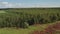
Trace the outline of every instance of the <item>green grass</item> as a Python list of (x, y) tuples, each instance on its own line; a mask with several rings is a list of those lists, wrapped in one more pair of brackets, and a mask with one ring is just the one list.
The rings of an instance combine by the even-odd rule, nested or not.
[[(1, 11), (0, 12), (1, 17), (3, 15), (3, 17), (7, 15), (8, 15), (15, 17), (16, 15), (17, 14), (13, 14), (15, 12), (22, 12), (22, 14), (26, 13), (27, 14), (35, 15), (48, 13), (50, 14), (51, 13), (58, 13), (56, 12), (60, 13), (60, 9), (22, 9), (16, 10), (18, 9), (14, 10), (16, 9), (12, 10), (13, 9), (9, 10), (8, 9), (7, 13), (3, 10)], [(54, 24), (56, 23), (51, 23), (47, 24), (37, 25), (29, 26), (29, 28), (25, 29), (19, 28), (21, 29), (11, 28), (0, 28), (0, 34), (28, 34), (33, 31), (36, 30), (43, 30), (49, 25)], [(7, 14), (1, 14), (2, 13), (6, 13)], [(13, 11), (14, 12), (12, 13), (9, 12), (11, 12)], [(14, 15), (15, 16), (13, 16), (13, 15)], [(19, 16), (19, 15), (18, 14), (18, 16)], [(20, 16), (21, 16), (21, 15), (20, 14)]]
[(1, 10), (0, 9), (0, 13), (7, 13), (5, 11)]
[(53, 24), (55, 23), (51, 23), (47, 24), (38, 25), (28, 26), (30, 27), (26, 29), (18, 28), (20, 29), (12, 28), (0, 28), (0, 34), (28, 34), (33, 31), (36, 30), (43, 30), (49, 25)]

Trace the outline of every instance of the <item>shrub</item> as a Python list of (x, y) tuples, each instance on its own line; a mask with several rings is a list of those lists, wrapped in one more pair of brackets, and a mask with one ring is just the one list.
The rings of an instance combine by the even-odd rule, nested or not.
[(29, 26), (30, 25), (26, 22), (22, 22), (21, 24), (20, 22), (20, 27), (23, 28), (28, 28)]

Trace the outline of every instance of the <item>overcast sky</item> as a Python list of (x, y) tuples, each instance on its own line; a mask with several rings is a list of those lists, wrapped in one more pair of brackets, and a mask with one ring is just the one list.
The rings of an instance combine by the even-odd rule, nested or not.
[(60, 0), (0, 0), (0, 8), (24, 8), (27, 7), (25, 8), (30, 7), (60, 7)]

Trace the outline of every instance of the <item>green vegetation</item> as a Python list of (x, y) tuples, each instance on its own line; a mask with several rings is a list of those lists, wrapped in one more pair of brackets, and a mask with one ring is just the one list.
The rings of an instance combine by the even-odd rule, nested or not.
[(56, 21), (60, 21), (60, 8), (13, 8), (9, 9), (0, 9), (0, 34), (28, 34), (33, 31), (36, 30), (43, 30), (47, 27), (49, 26), (47, 25), (55, 24)]
[(5, 11), (1, 10), (0, 9), (0, 13), (7, 13)]
[(59, 21), (60, 19), (60, 8), (24, 8), (18, 9), (19, 8), (15, 9), (10, 9), (0, 10), (2, 11), (0, 12), (5, 11), (5, 13), (0, 13), (0, 26), (1, 28), (8, 27), (13, 27), (24, 28), (28, 28), (28, 26), (36, 24), (42, 24), (51, 23), (57, 21)]
[(27, 34), (31, 33), (35, 30), (43, 30), (50, 24), (42, 24), (44, 25), (33, 26), (29, 26), (29, 28), (28, 29), (24, 29), (18, 28), (19, 29), (13, 28), (0, 28), (0, 34)]

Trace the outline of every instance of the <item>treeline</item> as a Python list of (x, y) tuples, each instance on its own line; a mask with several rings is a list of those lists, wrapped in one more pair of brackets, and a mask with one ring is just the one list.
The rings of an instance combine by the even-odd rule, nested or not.
[[(35, 14), (31, 13), (30, 14), (26, 12), (24, 12), (20, 11), (22, 12), (18, 11), (13, 10), (15, 11), (10, 10), (12, 11), (6, 11), (6, 13), (4, 14), (0, 14), (0, 28), (8, 27), (12, 27), (25, 28), (29, 28), (27, 27), (35, 24), (42, 24), (51, 23), (55, 21), (59, 21), (60, 19), (60, 12), (58, 11), (57, 13), (56, 11), (54, 12), (40, 13)], [(51, 9), (51, 11), (52, 11), (52, 10)]]

